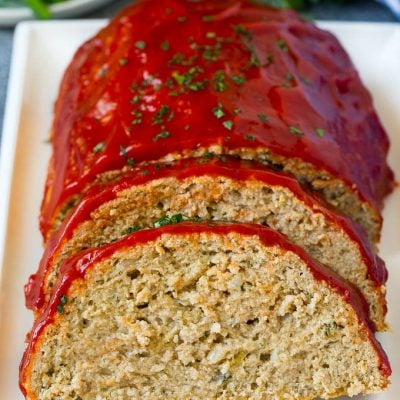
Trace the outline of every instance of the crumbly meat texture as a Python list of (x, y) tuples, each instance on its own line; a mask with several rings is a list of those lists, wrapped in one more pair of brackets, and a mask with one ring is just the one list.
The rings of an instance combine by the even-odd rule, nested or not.
[(379, 369), (379, 358), (352, 306), (325, 282), (316, 280), (301, 258), (277, 246), (265, 247), (257, 237), (231, 233), (225, 236), (203, 233), (182, 235), (164, 234), (155, 241), (120, 251), (95, 265), (87, 271), (85, 278), (74, 282), (67, 293), (68, 302), (52, 324), (47, 326), (38, 341), (23, 383), (30, 400), (65, 400), (198, 399), (285, 399), (308, 400), (381, 391), (389, 383)]
[[(310, 164), (295, 158), (288, 159), (263, 150), (259, 152), (248, 149), (243, 149), (239, 150), (233, 150), (227, 153), (231, 156), (236, 156), (246, 160), (255, 160), (264, 164), (269, 168), (280, 171), (283, 171), (293, 175), (301, 184), (318, 193), (330, 204), (335, 207), (342, 213), (351, 218), (363, 228), (372, 244), (379, 242), (382, 220), (380, 215), (366, 202), (361, 200), (357, 194), (347, 185), (341, 180), (332, 176), (327, 172), (322, 170), (317, 169)], [(182, 154), (172, 154), (159, 161), (166, 162), (176, 161), (183, 158), (200, 157), (210, 154), (222, 155), (226, 152), (219, 146), (214, 146), (207, 149), (199, 149), (195, 152), (185, 152)], [(56, 215), (51, 231), (55, 231), (60, 225), (69, 211), (75, 207), (79, 202), (81, 196), (75, 195), (68, 200)], [(94, 182), (87, 186), (86, 190), (95, 184), (111, 182), (119, 179), (130, 167), (126, 167), (121, 170), (109, 171), (98, 175)]]
[(289, 239), (307, 250), (311, 256), (332, 269), (359, 288), (370, 304), (370, 316), (379, 330), (385, 330), (386, 303), (384, 286), (378, 286), (367, 275), (367, 268), (357, 245), (340, 226), (327, 219), (322, 213), (312, 210), (288, 189), (280, 186), (270, 186), (258, 180), (239, 181), (224, 177), (201, 176), (180, 180), (173, 178), (158, 179), (143, 185), (134, 186), (119, 193), (117, 199), (107, 202), (93, 212), (90, 219), (77, 226), (71, 239), (65, 241), (52, 263), (50, 272), (46, 279), (45, 289), (48, 296), (54, 283), (57, 279), (59, 267), (66, 258), (80, 251), (115, 241), (128, 233), (130, 229), (152, 227), (155, 222), (166, 215), (172, 215), (180, 213), (189, 218), (197, 217), (207, 220), (223, 220), (256, 223), (266, 225), (286, 235)]

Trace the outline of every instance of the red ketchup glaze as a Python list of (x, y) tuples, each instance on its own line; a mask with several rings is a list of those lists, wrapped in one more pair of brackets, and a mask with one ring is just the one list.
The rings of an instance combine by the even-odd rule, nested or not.
[(290, 190), (298, 198), (317, 213), (321, 213), (330, 221), (344, 230), (358, 247), (368, 270), (368, 276), (378, 287), (386, 282), (388, 274), (383, 260), (374, 254), (362, 229), (348, 218), (339, 214), (317, 195), (302, 188), (296, 180), (288, 175), (281, 172), (275, 172), (256, 162), (242, 161), (228, 157), (223, 157), (223, 161), (216, 158), (188, 159), (169, 164), (158, 164), (135, 169), (126, 174), (122, 179), (117, 182), (91, 187), (75, 209), (68, 215), (58, 230), (53, 233), (49, 239), (39, 266), (38, 272), (30, 277), (29, 281), (25, 287), (26, 304), (28, 308), (37, 311), (43, 306), (45, 301), (43, 287), (47, 275), (53, 261), (57, 256), (62, 245), (70, 239), (78, 225), (89, 219), (92, 212), (103, 204), (116, 198), (118, 193), (131, 187), (147, 183), (156, 179), (172, 177), (181, 180), (192, 177), (203, 176), (227, 177), (239, 181), (255, 180), (273, 186), (281, 186)]
[(384, 196), (393, 188), (393, 175), (386, 163), (388, 139), (374, 110), (371, 99), (348, 56), (335, 38), (291, 11), (280, 11), (243, 0), (205, 0), (197, 2), (186, 0), (141, 0), (123, 11), (106, 27), (79, 49), (65, 74), (56, 106), (52, 135), (53, 151), (41, 213), (41, 230), (46, 238), (58, 210), (72, 196), (79, 193), (100, 173), (136, 162), (153, 161), (174, 153), (184, 155), (188, 152), (220, 145), (224, 153), (241, 149), (268, 150), (285, 157), (297, 157), (341, 179), (379, 213)]
[(355, 311), (361, 324), (365, 327), (368, 337), (380, 360), (380, 368), (384, 376), (390, 376), (391, 368), (387, 356), (379, 343), (376, 339), (373, 332), (373, 325), (368, 318), (368, 304), (358, 290), (348, 284), (331, 270), (311, 259), (309, 255), (301, 248), (289, 242), (279, 233), (268, 228), (253, 224), (203, 223), (192, 223), (186, 222), (175, 225), (164, 226), (160, 228), (138, 231), (117, 242), (97, 248), (88, 250), (66, 261), (63, 265), (61, 271), (61, 276), (53, 291), (51, 299), (35, 322), (31, 333), (28, 345), (20, 365), (20, 384), (22, 391), (27, 394), (23, 384), (26, 377), (26, 372), (31, 360), (31, 356), (35, 351), (35, 347), (45, 327), (53, 322), (57, 313), (57, 308), (60, 304), (60, 299), (63, 295), (67, 295), (70, 287), (75, 280), (84, 278), (86, 271), (102, 260), (109, 257), (118, 251), (157, 240), (163, 234), (181, 235), (205, 233), (215, 235), (226, 235), (232, 232), (247, 236), (258, 236), (265, 247), (278, 246), (299, 256), (308, 266), (315, 279), (326, 282), (332, 289), (343, 297), (352, 307)]

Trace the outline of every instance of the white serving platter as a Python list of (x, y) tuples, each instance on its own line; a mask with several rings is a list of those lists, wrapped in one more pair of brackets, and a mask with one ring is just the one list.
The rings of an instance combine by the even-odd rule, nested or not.
[[(45, 143), (51, 122), (53, 106), (62, 74), (77, 47), (101, 27), (106, 21), (75, 21), (29, 22), (20, 24), (16, 31), (0, 158), (0, 399), (19, 400), (23, 399), (18, 387), (18, 365), (24, 349), (24, 338), (32, 323), (32, 315), (24, 307), (23, 287), (29, 274), (34, 272), (41, 255), (42, 245), (37, 223), (37, 219), (42, 195), (50, 147)], [(395, 24), (348, 23), (327, 22), (319, 24), (336, 34), (350, 53), (366, 84), (372, 92), (378, 112), (390, 136), (392, 144), (389, 161), (396, 174), (400, 179), (400, 26)], [(400, 188), (387, 199), (384, 214), (385, 220), (380, 254), (386, 261), (390, 274), (388, 286), (389, 320), (393, 332), (378, 335), (391, 360), (393, 369), (392, 384), (384, 394), (363, 397), (369, 400), (400, 400)]]
[[(53, 18), (66, 18), (75, 17), (100, 7), (113, 0), (67, 0), (62, 2), (50, 5), (49, 8), (52, 14)], [(36, 19), (32, 10), (22, 4), (21, 6), (0, 7), (0, 26), (10, 27), (21, 21)]]

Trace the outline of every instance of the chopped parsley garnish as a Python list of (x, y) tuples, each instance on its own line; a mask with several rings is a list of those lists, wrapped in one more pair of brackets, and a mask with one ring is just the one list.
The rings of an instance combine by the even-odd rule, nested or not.
[(293, 74), (289, 72), (289, 73), (286, 74), (285, 79), (289, 80), (293, 80), (294, 79), (294, 75)]
[(130, 234), (138, 231), (142, 229), (140, 228), (142, 227), (136, 226), (132, 227), (128, 227), (125, 232), (126, 234)]
[(150, 171), (146, 169), (146, 170), (139, 171), (140, 174), (144, 176), (147, 176), (149, 172)]
[(287, 53), (288, 51), (288, 47), (286, 41), (282, 39), (280, 39), (276, 41), (277, 46), (283, 51)]
[(105, 146), (103, 142), (101, 142), (97, 144), (93, 147), (93, 153), (97, 153), (103, 150)]
[(172, 76), (176, 81), (178, 85), (183, 85), (185, 81), (185, 75), (180, 75), (178, 71), (174, 71), (172, 74)]
[(224, 127), (229, 130), (232, 130), (233, 126), (233, 121), (229, 120), (225, 121), (224, 120), (223, 125)]
[(123, 66), (127, 65), (128, 61), (126, 58), (123, 58), (119, 59), (119, 63), (122, 67)]
[(168, 225), (175, 224), (179, 223), (183, 221), (183, 215), (181, 214), (174, 214), (176, 215), (168, 216), (164, 216), (154, 223), (154, 227), (157, 228)]
[(325, 130), (321, 128), (317, 128), (316, 127), (315, 132), (317, 136), (322, 138), (322, 136), (323, 138), (325, 134)]
[(236, 114), (237, 115), (241, 113), (243, 111), (239, 108), (235, 108), (233, 111), (235, 115)]
[(213, 108), (212, 111), (214, 115), (217, 119), (219, 119), (225, 116), (225, 111), (224, 113), (222, 104), (218, 104), (218, 106)]
[(131, 104), (136, 105), (140, 102), (141, 98), (141, 96), (137, 95), (135, 95), (132, 99)]
[(250, 66), (260, 67), (260, 62), (256, 53), (254, 52), (256, 51), (251, 51), (250, 61), (249, 62)]
[(216, 37), (216, 33), (214, 32), (207, 32), (206, 34), (206, 38), (211, 39)]
[(142, 50), (146, 48), (146, 44), (145, 41), (139, 40), (141, 41), (136, 41), (135, 43), (135, 47)]
[(245, 36), (249, 38), (252, 36), (251, 32), (247, 29), (241, 24), (236, 24), (238, 25), (234, 25), (234, 27), (233, 27), (236, 34)]
[(168, 51), (170, 47), (170, 44), (168, 40), (165, 40), (167, 41), (163, 41), (160, 45), (160, 48), (165, 51)]
[(121, 145), (120, 146), (120, 155), (126, 158), (127, 158), (127, 152), (125, 147)]
[(153, 140), (155, 142), (159, 140), (160, 139), (165, 139), (169, 137), (170, 135), (171, 134), (167, 131), (163, 131), (161, 132), (154, 137)]
[(231, 139), (231, 137), (229, 136), (227, 136), (223, 139), (226, 141), (232, 140)]
[(262, 123), (266, 123), (268, 122), (268, 118), (265, 114), (261, 113), (257, 115), (260, 120)]
[(294, 126), (289, 126), (289, 131), (294, 134), (297, 135), (303, 135), (303, 131), (300, 129)]
[(202, 17), (202, 21), (205, 22), (210, 22), (214, 20), (214, 17), (211, 15), (206, 15)]
[(203, 50), (202, 57), (206, 60), (214, 62), (218, 61), (218, 58), (221, 52), (221, 43), (218, 43), (213, 46), (208, 45), (196, 46), (197, 51), (198, 50)]
[(60, 303), (57, 307), (57, 311), (62, 314), (63, 312), (64, 314), (64, 307), (67, 303), (68, 301), (67, 296), (63, 295), (60, 298)]
[(255, 136), (253, 135), (246, 135), (245, 138), (245, 140), (251, 141), (255, 140)]
[(240, 85), (244, 84), (246, 80), (245, 76), (239, 75), (232, 75), (231, 78), (233, 80), (235, 84)]
[(160, 163), (156, 163), (154, 166), (155, 170), (160, 170), (161, 168), (161, 167)]
[(306, 85), (309, 86), (312, 84), (310, 80), (302, 76), (299, 77), (299, 78), (301, 81), (302, 82)]
[(127, 165), (132, 166), (135, 164), (135, 159), (131, 157), (130, 157), (128, 158), (127, 159)]
[(178, 22), (183, 22), (187, 21), (187, 17), (185, 16), (179, 16), (177, 19)]
[(228, 87), (228, 85), (226, 81), (225, 71), (223, 70), (219, 70), (215, 72), (213, 79), (214, 83), (214, 87), (216, 91), (220, 92), (225, 91)]
[(105, 77), (108, 71), (108, 68), (106, 67), (104, 67), (100, 69), (99, 73), (99, 77), (103, 78), (104, 77)]
[(268, 65), (273, 63), (274, 61), (274, 55), (270, 54), (269, 53), (266, 57), (266, 60)]

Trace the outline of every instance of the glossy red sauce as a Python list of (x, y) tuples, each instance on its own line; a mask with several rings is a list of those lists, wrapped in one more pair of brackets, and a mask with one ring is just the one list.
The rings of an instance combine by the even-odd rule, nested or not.
[(163, 234), (181, 235), (205, 233), (215, 235), (227, 235), (232, 232), (247, 236), (257, 236), (265, 247), (278, 246), (299, 256), (307, 265), (315, 279), (326, 282), (333, 290), (341, 295), (353, 308), (366, 331), (368, 338), (375, 350), (380, 360), (380, 368), (383, 375), (388, 377), (391, 373), (391, 368), (386, 355), (373, 333), (373, 325), (368, 318), (368, 304), (359, 292), (326, 267), (312, 260), (304, 250), (286, 240), (283, 235), (268, 228), (253, 224), (199, 223), (187, 223), (165, 226), (160, 228), (138, 231), (117, 242), (97, 248), (88, 250), (66, 261), (62, 267), (60, 279), (55, 287), (50, 301), (40, 316), (35, 322), (30, 336), (28, 345), (20, 365), (20, 383), (22, 391), (26, 394), (24, 383), (27, 377), (26, 373), (37, 343), (45, 327), (54, 322), (58, 306), (60, 306), (60, 298), (64, 295), (68, 295), (68, 291), (74, 281), (84, 278), (86, 271), (94, 266), (100, 261), (109, 257), (118, 251), (131, 247), (155, 241)]
[(279, 186), (287, 188), (300, 200), (315, 212), (323, 214), (332, 223), (345, 231), (358, 247), (368, 270), (369, 277), (378, 287), (387, 281), (387, 271), (383, 261), (373, 253), (362, 230), (348, 218), (340, 215), (315, 194), (304, 190), (295, 179), (283, 173), (273, 171), (258, 163), (238, 160), (225, 156), (221, 160), (214, 158), (188, 159), (170, 164), (159, 164), (138, 168), (127, 174), (118, 182), (92, 187), (80, 202), (76, 208), (72, 210), (58, 230), (51, 235), (48, 241), (37, 273), (31, 276), (28, 283), (25, 287), (26, 304), (28, 308), (38, 311), (44, 305), (45, 299), (44, 286), (47, 275), (50, 271), (53, 263), (63, 245), (72, 237), (77, 226), (87, 220), (91, 219), (91, 213), (103, 204), (116, 198), (120, 192), (134, 186), (145, 184), (156, 179), (171, 177), (181, 180), (192, 177), (205, 176), (225, 177), (239, 181), (245, 181), (252, 180), (262, 182), (270, 186)]
[(279, 11), (250, 3), (246, 0), (205, 0), (197, 2), (186, 0), (141, 0), (125, 10), (106, 27), (79, 49), (65, 74), (56, 105), (52, 136), (53, 150), (41, 215), (41, 230), (46, 238), (57, 212), (74, 194), (78, 194), (100, 173), (130, 164), (157, 160), (173, 153), (181, 154), (219, 144), (225, 153), (242, 149), (267, 150), (285, 157), (297, 157), (341, 179), (379, 213), (383, 198), (393, 187), (393, 175), (386, 163), (388, 139), (374, 110), (371, 99), (345, 51), (332, 35), (303, 20), (293, 11)]

